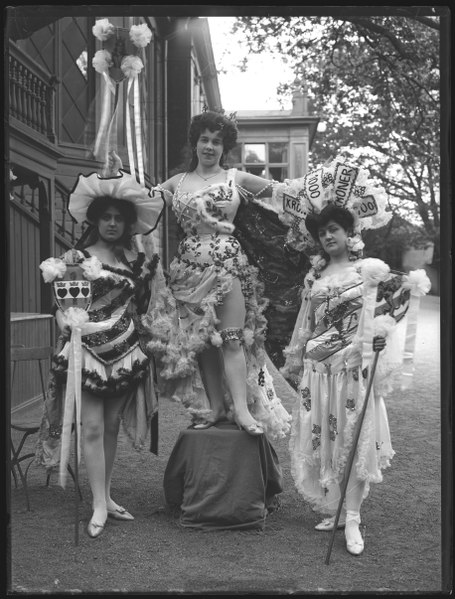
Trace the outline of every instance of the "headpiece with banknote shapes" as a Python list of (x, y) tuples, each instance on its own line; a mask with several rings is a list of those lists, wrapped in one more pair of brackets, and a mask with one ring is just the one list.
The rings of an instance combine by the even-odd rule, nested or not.
[(350, 243), (353, 249), (362, 249), (361, 233), (362, 229), (374, 229), (385, 225), (391, 219), (391, 212), (386, 212), (387, 196), (385, 190), (369, 179), (369, 172), (365, 169), (350, 163), (344, 157), (337, 157), (331, 162), (313, 170), (301, 178), (286, 180), (276, 187), (277, 198), (282, 200), (283, 211), (279, 218), (289, 226), (287, 244), (296, 250), (311, 253), (316, 249), (317, 243), (306, 227), (305, 220), (308, 215), (321, 212), (329, 203), (347, 209), (354, 216), (354, 225)]

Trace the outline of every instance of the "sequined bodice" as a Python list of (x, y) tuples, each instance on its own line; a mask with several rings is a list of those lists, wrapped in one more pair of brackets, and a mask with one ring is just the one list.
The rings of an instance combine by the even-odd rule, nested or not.
[(235, 169), (229, 169), (226, 173), (226, 181), (209, 185), (196, 192), (184, 192), (180, 191), (182, 184), (188, 173), (183, 174), (179, 182), (173, 198), (173, 210), (179, 223), (187, 235), (198, 235), (219, 232), (230, 233), (234, 228), (232, 224), (240, 203), (240, 198), (235, 186)]

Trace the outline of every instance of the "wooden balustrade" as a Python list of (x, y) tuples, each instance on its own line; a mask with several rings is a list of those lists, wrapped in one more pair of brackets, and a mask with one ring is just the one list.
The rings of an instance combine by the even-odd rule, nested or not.
[(9, 107), (10, 115), (46, 137), (53, 143), (55, 142), (55, 104), (54, 100), (56, 77), (47, 73), (26, 54), (21, 51), (16, 44), (10, 41), (9, 50)]

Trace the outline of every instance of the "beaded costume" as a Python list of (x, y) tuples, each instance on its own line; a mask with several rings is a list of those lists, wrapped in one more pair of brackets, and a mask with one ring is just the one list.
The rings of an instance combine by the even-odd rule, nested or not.
[[(264, 342), (267, 323), (264, 313), (267, 303), (263, 295), (263, 286), (258, 277), (258, 269), (249, 263), (240, 243), (233, 234), (235, 228), (233, 221), (241, 201), (235, 182), (235, 168), (226, 171), (226, 182), (210, 185), (198, 192), (184, 192), (180, 190), (187, 173), (183, 174), (174, 194), (166, 193), (185, 236), (180, 243), (177, 254), (170, 266), (170, 288), (176, 303), (175, 317), (160, 318), (153, 315), (149, 320), (153, 338), (148, 348), (161, 356), (162, 366), (159, 373), (164, 382), (166, 395), (184, 404), (196, 422), (210, 418), (210, 403), (206, 394), (198, 362), (198, 355), (210, 346), (220, 347), (225, 339), (234, 338), (241, 340), (245, 352), (247, 369), (247, 404), (252, 415), (270, 436), (283, 436), (289, 429), (290, 416), (283, 407), (275, 392), (272, 378), (265, 366)], [(216, 308), (231, 289), (235, 279), (239, 279), (245, 301), (246, 315), (243, 329), (218, 331)], [(232, 406), (232, 400), (226, 383), (224, 383), (226, 405)]]

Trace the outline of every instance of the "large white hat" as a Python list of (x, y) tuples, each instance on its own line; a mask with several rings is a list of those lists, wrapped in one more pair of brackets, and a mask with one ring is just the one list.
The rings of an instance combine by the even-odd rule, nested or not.
[(79, 175), (77, 182), (69, 198), (68, 210), (73, 218), (79, 223), (86, 221), (88, 208), (95, 198), (110, 197), (119, 200), (130, 202), (135, 208), (137, 219), (132, 226), (132, 234), (147, 234), (156, 228), (165, 205), (163, 194), (155, 193), (151, 195), (148, 189), (139, 184), (135, 177), (119, 169), (119, 174), (112, 177), (102, 177), (97, 173), (93, 173), (87, 176)]

